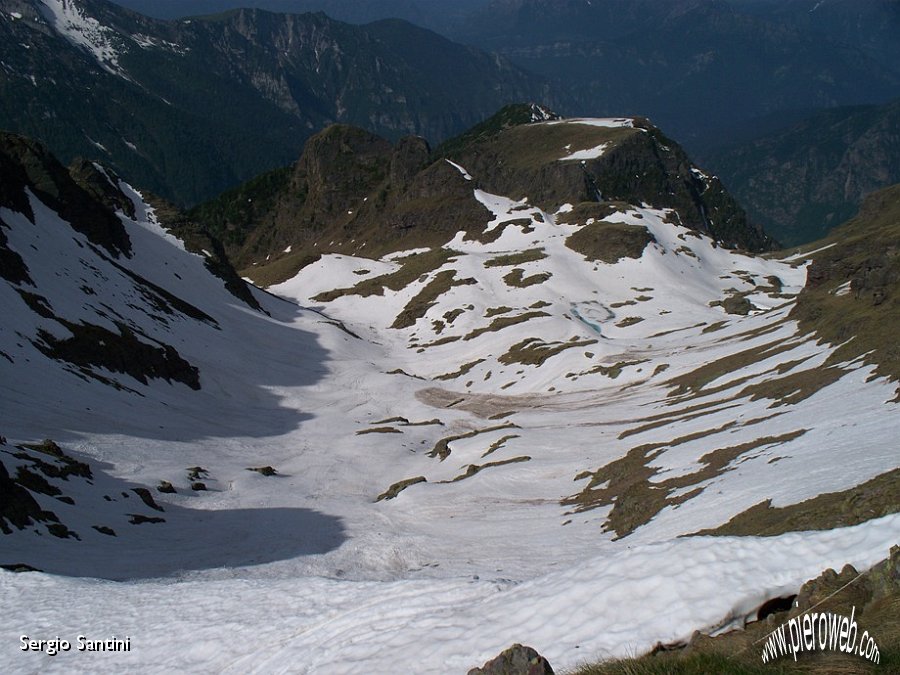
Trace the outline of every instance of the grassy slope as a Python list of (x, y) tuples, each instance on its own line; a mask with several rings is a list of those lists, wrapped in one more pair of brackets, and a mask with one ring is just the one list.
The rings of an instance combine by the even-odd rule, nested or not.
[[(900, 346), (896, 332), (900, 322), (900, 184), (872, 194), (866, 199), (859, 215), (835, 230), (824, 240), (810, 247), (816, 249), (830, 245), (828, 249), (815, 253), (806, 288), (800, 296), (793, 317), (799, 320), (803, 330), (811, 330), (830, 343), (842, 345), (835, 356), (835, 362), (846, 361), (864, 355), (867, 362), (877, 364), (877, 374), (900, 381)], [(849, 282), (849, 292), (839, 294), (839, 289)]]

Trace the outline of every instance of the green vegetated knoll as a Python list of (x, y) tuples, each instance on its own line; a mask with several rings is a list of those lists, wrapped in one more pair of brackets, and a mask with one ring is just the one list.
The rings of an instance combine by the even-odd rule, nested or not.
[[(336, 124), (310, 138), (292, 169), (268, 173), (192, 210), (190, 217), (223, 241), (229, 256), (242, 273), (266, 285), (285, 280), (325, 252), (377, 257), (394, 251), (443, 245), (463, 230), (468, 238), (488, 241), (500, 234), (503, 226), (484, 232), (492, 215), (474, 196), (475, 188), (517, 199), (527, 198), (530, 204), (552, 213), (565, 203), (576, 205), (565, 221), (584, 225), (636, 203), (677, 210), (676, 222), (709, 234), (724, 245), (759, 251), (772, 247), (772, 240), (747, 222), (743, 212), (717, 180), (697, 174), (682, 149), (645, 120), (635, 120), (635, 126), (597, 126), (561, 121), (543, 107), (523, 104), (507, 107), (468, 132), (432, 150), (423, 138), (409, 136), (394, 143), (358, 128)], [(644, 228), (607, 223), (590, 225), (603, 233), (572, 245), (601, 260), (605, 257), (592, 251), (604, 241), (634, 257), (650, 239)], [(565, 160), (572, 153), (604, 147), (598, 157), (581, 160)], [(465, 176), (451, 161), (465, 168)]]

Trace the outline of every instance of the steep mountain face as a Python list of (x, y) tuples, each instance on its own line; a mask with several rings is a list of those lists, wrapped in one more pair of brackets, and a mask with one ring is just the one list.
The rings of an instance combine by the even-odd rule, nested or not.
[(451, 3), (437, 2), (430, 0), (193, 0), (187, 5), (181, 0), (114, 0), (118, 4), (159, 19), (174, 19), (205, 14), (216, 14), (232, 9), (251, 7), (270, 11), (297, 14), (304, 12), (324, 12), (329, 16), (340, 21), (362, 24), (385, 19), (402, 19), (450, 37), (449, 28), (463, 22), (470, 15), (488, 4), (488, 0), (457, 0)]
[[(882, 102), (900, 95), (900, 70), (893, 55), (900, 49), (900, 16), (896, 2), (857, 0), (842, 3), (784, 2), (758, 4), (709, 0), (498, 0), (473, 16), (457, 38), (499, 52), (522, 67), (552, 79), (554, 89), (565, 97), (567, 114), (641, 114), (649, 117), (695, 151), (715, 146), (755, 118), (776, 112)], [(827, 21), (808, 18), (812, 4), (825, 5), (816, 10), (833, 17)], [(853, 39), (860, 33), (867, 39)]]
[[(190, 510), (160, 506), (152, 496), (183, 490), (197, 494), (217, 484), (201, 466), (148, 483), (123, 480), (98, 456), (84, 456), (76, 438), (115, 432), (176, 446), (195, 435), (226, 434), (230, 421), (253, 419), (247, 408), (272, 402), (264, 387), (286, 378), (314, 381), (321, 371), (315, 342), (301, 330), (290, 331), (293, 348), (304, 343), (312, 361), (292, 367), (283, 362), (246, 358), (253, 366), (223, 373), (219, 364), (266, 344), (262, 328), (252, 343), (244, 342), (255, 329), (272, 321), (271, 314), (285, 311), (284, 302), (266, 310), (221, 256), (203, 249), (193, 253), (161, 227), (157, 212), (130, 186), (102, 165), (78, 161), (67, 170), (40, 144), (18, 136), (0, 133), (0, 305), (4, 319), (0, 350), (2, 428), (0, 442), (0, 531), (3, 535), (24, 534), (33, 539), (3, 546), (3, 556), (16, 556), (22, 542), (38, 556), (53, 555), (55, 541), (77, 542), (81, 546), (74, 569), (93, 574), (130, 546), (188, 545), (203, 533), (191, 525)], [(135, 573), (139, 556), (111, 564), (103, 575), (122, 577)], [(303, 416), (298, 413), (269, 417), (271, 433)], [(132, 461), (147, 449), (130, 446), (113, 461)], [(31, 439), (7, 443), (7, 438), (20, 438), (26, 428)], [(215, 416), (201, 412), (217, 400)]]
[(215, 13), (241, 8), (257, 8), (275, 12), (297, 13), (323, 11), (333, 18), (350, 23), (364, 24), (387, 18), (399, 18), (444, 34), (449, 24), (454, 25), (476, 10), (487, 4), (488, 0), (457, 0), (452, 3), (441, 3), (430, 0), (191, 0), (190, 4), (179, 0), (116, 0), (117, 3), (147, 15), (164, 19), (171, 19)]
[(9, 0), (0, 14), (0, 127), (44, 140), (66, 162), (77, 156), (94, 157), (126, 173), (137, 183), (180, 203), (193, 203), (263, 171), (294, 160), (308, 135), (332, 122), (349, 122), (391, 137), (414, 133), (441, 140), (484, 117), (508, 100), (536, 94), (540, 83), (505, 62), (401, 21), (385, 21), (360, 28), (334, 21), (321, 14), (279, 15), (257, 10), (237, 10), (223, 15), (172, 22), (152, 20), (102, 0)]
[[(561, 669), (597, 655), (629, 655), (712, 626), (739, 625), (770, 599), (793, 593), (824, 568), (875, 564), (897, 537), (898, 400), (894, 324), (896, 311), (896, 189), (882, 194), (826, 248), (780, 258), (727, 249), (702, 229), (690, 191), (669, 175), (679, 203), (645, 203), (642, 190), (657, 166), (679, 165), (679, 151), (638, 120), (545, 120), (518, 126), (488, 125), (434, 162), (419, 139), (390, 143), (365, 132), (340, 126), (310, 140), (316, 148), (288, 174), (261, 177), (258, 192), (277, 196), (283, 181), (308, 191), (297, 213), (335, 234), (388, 176), (402, 201), (387, 189), (379, 213), (409, 220), (373, 222), (367, 239), (324, 254), (281, 285), (249, 290), (261, 311), (236, 298), (210, 270), (209, 252), (190, 253), (165, 225), (205, 234), (201, 224), (150, 200), (103, 167), (78, 163), (66, 170), (38, 144), (11, 136), (0, 142), (0, 314), (0, 565), (51, 573), (0, 574), (5, 616), (12, 625), (52, 625), (99, 637), (118, 625), (142, 637), (141, 649), (105, 655), (101, 671), (184, 670), (197, 663), (196, 635), (205, 635), (201, 657), (211, 669), (279, 668), (302, 662), (313, 672), (395, 672), (398, 663), (424, 673), (461, 672), (518, 639), (534, 645)], [(26, 657), (16, 640), (0, 640), (0, 661), (17, 665)], [(71, 672), (74, 662), (63, 653), (47, 661), (50, 672)], [(552, 606), (559, 621), (534, 620), (534, 606)], [(606, 158), (630, 173), (615, 180), (603, 171)], [(616, 202), (583, 201), (597, 189), (616, 196)], [(419, 217), (410, 195), (436, 207)], [(615, 156), (631, 143), (631, 162)]]
[(710, 167), (718, 173), (756, 222), (762, 223), (784, 245), (797, 245), (824, 237), (830, 229), (855, 214), (863, 198), (869, 193), (900, 181), (900, 102), (896, 101), (886, 105), (842, 108), (822, 112), (778, 132), (711, 153), (706, 159)]
[(685, 226), (710, 234), (723, 245), (760, 251), (772, 246), (772, 240), (751, 225), (718, 180), (697, 169), (678, 146), (646, 121), (638, 119), (566, 120), (539, 106), (518, 105), (506, 108), (457, 139), (450, 140), (432, 153), (424, 139), (409, 136), (395, 145), (358, 128), (334, 126), (311, 138), (290, 174), (281, 171), (260, 178), (192, 211), (192, 217), (226, 241), (229, 255), (246, 274), (265, 283), (283, 280), (322, 254), (332, 252), (380, 255), (392, 251), (447, 243), (461, 231), (478, 240), (494, 217), (483, 194), (500, 194), (532, 204), (552, 213), (567, 203), (572, 207), (568, 220), (602, 219), (625, 203), (641, 203), (674, 210)]
[[(34, 349), (66, 365), (86, 380), (93, 378), (120, 390), (126, 387), (103, 373), (109, 371), (126, 374), (144, 383), (155, 377), (178, 382), (199, 390), (198, 370), (180, 356), (176, 348), (160, 337), (179, 321), (192, 320), (218, 329), (216, 320), (195, 306), (133, 268), (139, 266), (128, 226), (139, 222), (151, 226), (157, 223), (155, 214), (128, 185), (103, 166), (80, 161), (67, 170), (42, 145), (19, 136), (0, 133), (0, 170), (4, 176), (0, 204), (4, 211), (0, 223), (0, 254), (4, 262), (2, 276), (20, 300), (43, 320), (34, 325), (14, 321), (24, 313), (10, 307), (7, 329), (22, 340), (1, 354), (12, 364), (26, 362)], [(205, 287), (219, 285), (221, 291), (231, 290), (234, 296), (259, 310), (259, 305), (224, 259), (207, 252), (190, 262), (210, 276)], [(32, 238), (30, 246), (63, 249), (72, 244), (50, 243), (46, 237), (71, 239), (82, 253), (55, 270), (39, 259), (37, 268), (26, 263), (22, 235)], [(65, 276), (74, 287), (67, 290), (61, 307), (44, 295), (40, 280), (48, 275)], [(123, 304), (138, 312), (138, 319), (126, 319), (122, 307), (112, 307), (113, 295)], [(97, 278), (115, 288), (100, 297), (93, 288)]]

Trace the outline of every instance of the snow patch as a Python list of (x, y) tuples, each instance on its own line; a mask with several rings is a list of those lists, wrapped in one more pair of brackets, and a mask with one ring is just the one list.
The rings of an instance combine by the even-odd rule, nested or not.
[(634, 128), (634, 120), (631, 118), (567, 118), (559, 120), (552, 120), (544, 123), (549, 125), (564, 124), (578, 124), (598, 127), (611, 128)]
[(448, 159), (444, 160), (458, 170), (463, 176), (467, 181), (471, 181), (472, 179), (471, 175), (462, 167), (458, 164)]
[(89, 16), (72, 0), (41, 0), (44, 6), (44, 13), (57, 32), (74, 45), (82, 47), (91, 53), (102, 68), (113, 74), (129, 79), (119, 65), (120, 55), (117, 44), (121, 42), (115, 31)]
[(851, 287), (852, 281), (847, 281), (836, 289), (835, 288), (834, 294), (839, 297), (849, 295), (851, 291)]
[(572, 153), (559, 159), (559, 161), (586, 160), (600, 158), (610, 143), (603, 143), (595, 147), (578, 151)]

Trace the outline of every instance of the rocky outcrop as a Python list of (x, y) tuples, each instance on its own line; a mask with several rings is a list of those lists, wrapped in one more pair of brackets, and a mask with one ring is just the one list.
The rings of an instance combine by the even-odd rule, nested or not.
[(532, 648), (518, 644), (514, 644), (495, 658), (485, 663), (482, 667), (469, 670), (468, 675), (553, 675), (554, 672), (548, 661)]
[[(681, 147), (646, 120), (636, 119), (633, 127), (611, 130), (606, 150), (599, 157), (576, 161), (558, 161), (564, 154), (563, 145), (578, 141), (578, 132), (571, 133), (573, 125), (521, 125), (464, 147), (451, 155), (473, 175), (483, 189), (515, 198), (525, 197), (551, 211), (565, 203), (604, 202), (646, 203), (658, 208), (673, 208), (682, 224), (709, 234), (728, 247), (759, 251), (772, 248), (774, 243), (761, 229), (748, 223), (743, 211), (718, 180), (697, 170)], [(546, 152), (537, 154), (534, 148), (542, 148)]]
[(49, 357), (78, 366), (81, 373), (105, 382), (108, 378), (95, 372), (92, 367), (98, 367), (108, 371), (127, 374), (146, 385), (149, 379), (161, 379), (183, 383), (195, 391), (201, 388), (198, 369), (182, 358), (175, 348), (170, 345), (160, 343), (153, 345), (139, 339), (133, 330), (123, 323), (118, 324), (119, 334), (100, 326), (86, 323), (77, 324), (57, 319), (71, 331), (72, 336), (64, 339), (57, 338), (47, 331), (39, 330), (36, 347)]
[(67, 169), (41, 144), (14, 134), (0, 133), (0, 168), (2, 172), (4, 185), (0, 194), (0, 204), (24, 214), (33, 220), (34, 216), (27, 198), (26, 188), (30, 190), (38, 199), (55, 211), (77, 231), (83, 234), (93, 243), (105, 249), (116, 258), (121, 254), (129, 256), (131, 252), (131, 243), (121, 220), (108, 208), (77, 183)]
[(7, 469), (4, 464), (0, 461), (0, 530), (5, 534), (12, 533), (11, 525), (21, 530), (38, 521), (45, 521), (49, 519), (48, 512), (43, 511), (40, 506), (28, 490), (21, 486), (11, 478)]
[(180, 209), (169, 202), (155, 195), (144, 194), (145, 201), (152, 206), (161, 225), (181, 239), (186, 249), (204, 257), (204, 263), (208, 271), (222, 280), (226, 289), (234, 296), (252, 308), (263, 312), (261, 306), (251, 291), (248, 285), (239, 275), (229, 260), (225, 248), (220, 239), (212, 235), (208, 229), (189, 217)]
[(136, 215), (134, 202), (123, 193), (119, 185), (119, 178), (112, 169), (81, 158), (76, 158), (68, 168), (69, 173), (73, 180), (92, 197), (113, 212), (120, 211), (132, 219)]

